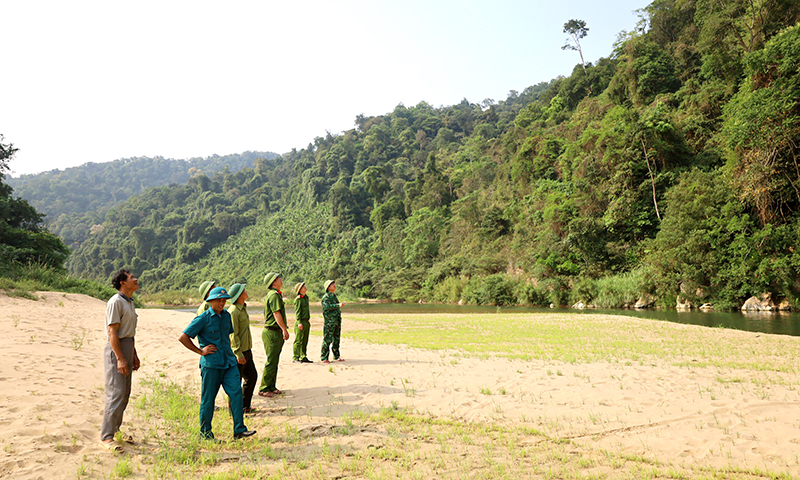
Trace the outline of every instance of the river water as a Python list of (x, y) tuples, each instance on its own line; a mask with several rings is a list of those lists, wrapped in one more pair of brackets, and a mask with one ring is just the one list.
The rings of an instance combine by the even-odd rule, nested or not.
[[(465, 306), (453, 305), (396, 303), (347, 303), (342, 312), (345, 316), (348, 311), (367, 314), (408, 313), (430, 314), (443, 313), (453, 314), (464, 313), (482, 313), (488, 315), (518, 313), (562, 313), (586, 315), (600, 314), (621, 315), (709, 327), (720, 327), (754, 332), (800, 336), (800, 314), (787, 312), (762, 312), (754, 313), (703, 311), (698, 310), (682, 311), (669, 309), (661, 310), (599, 309), (585, 309), (513, 307)], [(321, 310), (320, 305), (312, 302), (311, 309), (312, 313), (320, 314)], [(175, 308), (180, 311), (195, 312), (194, 308)], [(253, 314), (261, 313), (261, 307), (254, 307)], [(291, 311), (293, 306), (287, 302), (287, 310)], [(287, 313), (291, 322), (294, 314)]]

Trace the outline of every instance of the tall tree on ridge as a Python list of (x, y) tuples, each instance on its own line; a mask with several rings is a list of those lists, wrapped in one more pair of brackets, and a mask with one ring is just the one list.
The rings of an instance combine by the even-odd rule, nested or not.
[(571, 50), (578, 51), (580, 56), (584, 73), (586, 73), (585, 61), (582, 52), (580, 40), (588, 35), (589, 30), (586, 26), (586, 22), (582, 20), (572, 19), (564, 24), (563, 32), (569, 34), (570, 38), (566, 40), (565, 45), (561, 46), (562, 50)]

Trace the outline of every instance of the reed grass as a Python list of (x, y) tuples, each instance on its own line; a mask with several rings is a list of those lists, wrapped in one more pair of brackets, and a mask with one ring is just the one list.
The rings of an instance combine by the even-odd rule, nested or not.
[(102, 285), (96, 282), (71, 276), (65, 271), (38, 264), (24, 264), (9, 263), (0, 265), (0, 291), (9, 296), (25, 298), (38, 301), (38, 297), (32, 292), (41, 291), (51, 291), (84, 294), (100, 299), (106, 300), (116, 293), (109, 281), (109, 285)]

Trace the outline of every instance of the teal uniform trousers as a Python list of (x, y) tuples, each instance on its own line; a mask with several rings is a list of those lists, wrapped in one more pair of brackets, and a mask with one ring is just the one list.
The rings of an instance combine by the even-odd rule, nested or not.
[(212, 422), (214, 413), (215, 399), (221, 386), (229, 398), (229, 408), (233, 419), (234, 429), (234, 434), (238, 434), (247, 430), (243, 420), (243, 411), (242, 406), (243, 396), (241, 384), (241, 377), (237, 365), (222, 369), (218, 368), (201, 367), (202, 387), (200, 409), (201, 434), (207, 438), (213, 438), (212, 429)]

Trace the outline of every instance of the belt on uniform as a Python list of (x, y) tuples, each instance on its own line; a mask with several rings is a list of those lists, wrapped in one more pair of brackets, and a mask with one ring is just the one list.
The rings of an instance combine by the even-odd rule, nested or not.
[(281, 328), (278, 326), (267, 326), (266, 328), (273, 331), (281, 331)]

